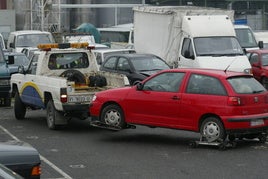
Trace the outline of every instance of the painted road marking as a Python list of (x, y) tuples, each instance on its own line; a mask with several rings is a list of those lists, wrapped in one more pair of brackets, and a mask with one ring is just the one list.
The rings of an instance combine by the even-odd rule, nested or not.
[[(40, 159), (43, 161), (52, 168), (64, 177), (64, 179), (72, 179), (72, 177), (70, 176), (55, 165), (47, 159), (46, 158), (39, 154), (40, 155)], [(23, 142), (17, 138), (17, 137), (12, 134), (6, 129), (4, 127), (0, 125), (1, 130), (5, 132), (8, 135), (14, 140), (18, 142)]]

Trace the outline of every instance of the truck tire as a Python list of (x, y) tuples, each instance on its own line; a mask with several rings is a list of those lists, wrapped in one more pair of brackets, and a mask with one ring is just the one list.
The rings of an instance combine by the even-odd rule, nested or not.
[(58, 129), (59, 125), (56, 125), (56, 119), (58, 115), (60, 115), (58, 111), (55, 109), (54, 104), (52, 100), (49, 100), (47, 104), (47, 109), (46, 107), (47, 113), (46, 117), (47, 121), (47, 125), (49, 129), (54, 130)]
[(16, 119), (20, 120), (25, 118), (26, 110), (26, 108), (24, 104), (21, 100), (18, 91), (15, 95), (14, 109), (15, 117)]

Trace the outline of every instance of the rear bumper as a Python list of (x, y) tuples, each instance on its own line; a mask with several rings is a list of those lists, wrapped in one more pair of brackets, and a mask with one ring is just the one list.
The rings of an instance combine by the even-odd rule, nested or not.
[[(243, 116), (238, 116), (227, 118), (224, 123), (225, 128), (227, 133), (230, 134), (248, 134), (267, 133), (268, 131), (268, 113), (264, 113), (264, 114), (251, 115)], [(258, 124), (253, 124), (253, 123), (257, 123)]]
[(242, 135), (247, 134), (259, 134), (263, 133), (267, 134), (268, 132), (268, 127), (266, 126), (264, 127), (249, 128), (245, 129), (234, 129), (226, 130), (226, 133), (229, 134), (237, 134), (235, 135), (244, 134)]

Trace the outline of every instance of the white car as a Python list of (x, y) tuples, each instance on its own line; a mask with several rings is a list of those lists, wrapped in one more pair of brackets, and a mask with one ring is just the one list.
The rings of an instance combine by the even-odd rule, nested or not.
[(94, 49), (93, 51), (96, 57), (97, 62), (99, 66), (103, 63), (107, 56), (120, 53), (135, 53), (137, 52), (133, 49)]

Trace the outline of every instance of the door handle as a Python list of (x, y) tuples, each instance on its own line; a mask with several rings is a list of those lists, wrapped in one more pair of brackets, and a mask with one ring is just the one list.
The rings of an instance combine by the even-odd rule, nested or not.
[(181, 99), (177, 96), (174, 96), (170, 99), (177, 100)]

